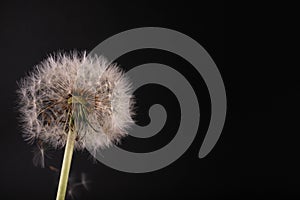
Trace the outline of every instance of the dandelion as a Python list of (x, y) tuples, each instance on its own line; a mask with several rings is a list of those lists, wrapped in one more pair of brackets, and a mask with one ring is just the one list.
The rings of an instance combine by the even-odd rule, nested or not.
[[(73, 149), (82, 150), (86, 148), (91, 149), (94, 155), (99, 150), (110, 146), (115, 143), (119, 142), (121, 138), (127, 135), (127, 130), (133, 122), (132, 117), (132, 99), (131, 86), (127, 78), (122, 71), (117, 65), (109, 62), (104, 57), (90, 56), (84, 54), (73, 53), (68, 55), (64, 54), (59, 54), (56, 56), (51, 56), (40, 64), (35, 67), (33, 71), (20, 81), (18, 90), (19, 98), (20, 117), (25, 140), (31, 143), (38, 142), (38, 146), (42, 147), (44, 143), (57, 149), (65, 147), (64, 159), (63, 161), (57, 195), (57, 200), (61, 200), (65, 198), (67, 184), (72, 157)], [(44, 153), (40, 147), (40, 152)]]

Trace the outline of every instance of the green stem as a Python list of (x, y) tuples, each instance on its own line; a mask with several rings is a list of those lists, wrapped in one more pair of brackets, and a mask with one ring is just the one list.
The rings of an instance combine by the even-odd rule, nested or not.
[(68, 181), (69, 174), (72, 158), (74, 148), (75, 138), (75, 134), (72, 130), (71, 126), (70, 125), (69, 130), (67, 140), (65, 148), (64, 157), (63, 161), (62, 166), (60, 177), (57, 194), (56, 199), (57, 200), (64, 200), (65, 198)]

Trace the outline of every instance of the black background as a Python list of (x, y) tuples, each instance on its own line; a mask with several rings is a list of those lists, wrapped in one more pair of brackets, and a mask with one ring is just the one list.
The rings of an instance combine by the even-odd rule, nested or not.
[[(205, 48), (218, 66), (225, 84), (228, 101), (228, 111), (224, 130), (217, 144), (207, 157), (200, 160), (197, 156), (209, 122), (210, 103), (206, 86), (201, 77), (185, 60), (171, 53), (150, 49), (131, 52), (119, 58), (117, 62), (126, 70), (143, 63), (156, 62), (166, 64), (182, 73), (189, 81), (197, 93), (201, 109), (201, 117), (200, 128), (196, 138), (192, 145), (178, 160), (167, 167), (158, 171), (142, 174), (133, 174), (116, 171), (100, 163), (94, 163), (87, 152), (75, 152), (70, 178), (76, 182), (81, 173), (85, 173), (90, 181), (88, 191), (78, 187), (75, 192), (75, 199), (154, 199), (178, 197), (182, 199), (215, 199), (234, 198), (238, 199), (275, 197), (283, 199), (296, 198), (299, 193), (299, 169), (297, 149), (296, 130), (298, 105), (299, 95), (294, 95), (300, 88), (285, 76), (279, 77), (280, 72), (264, 63), (252, 61), (258, 57), (254, 52), (245, 59), (238, 58), (235, 52), (239, 52), (239, 56), (245, 52), (238, 48), (229, 50), (233, 43), (228, 37), (225, 44), (225, 10), (223, 1), (211, 1), (205, 3), (149, 1), (125, 2), (110, 1), (30, 2), (1, 1), (0, 7), (1, 105), (1, 137), (0, 142), (1, 168), (1, 199), (55, 199), (58, 174), (50, 170), (48, 166), (60, 167), (63, 151), (50, 151), (51, 158), (46, 160), (46, 168), (35, 167), (32, 163), (33, 147), (23, 141), (16, 117), (16, 81), (48, 55), (59, 50), (70, 51), (75, 49), (81, 51), (85, 50), (90, 51), (98, 44), (107, 38), (122, 31), (138, 27), (153, 26), (169, 28), (179, 31), (193, 38)], [(122, 148), (137, 152), (146, 152), (160, 148), (170, 141), (176, 133), (180, 117), (180, 110), (174, 94), (165, 87), (154, 85), (147, 85), (136, 91), (138, 111), (136, 119), (142, 126), (150, 122), (146, 112), (151, 104), (158, 103), (164, 105), (168, 113), (167, 123), (160, 133), (152, 138), (139, 140), (128, 136), (122, 143)], [(247, 37), (239, 37), (237, 42), (246, 46), (250, 43)], [(240, 24), (236, 24), (239, 30), (231, 35), (236, 39), (244, 29), (240, 28)], [(235, 57), (234, 61), (225, 62), (225, 57)], [(288, 81), (290, 87), (284, 87), (279, 83)]]

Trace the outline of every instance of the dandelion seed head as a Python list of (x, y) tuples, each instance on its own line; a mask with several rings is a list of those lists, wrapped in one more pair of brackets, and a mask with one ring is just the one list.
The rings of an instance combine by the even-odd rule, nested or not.
[[(90, 56), (86, 56), (86, 54), (73, 53), (71, 54), (60, 54), (50, 57), (35, 67), (34, 70), (19, 82), (19, 88), (18, 92), (22, 126), (25, 140), (29, 142), (41, 141), (50, 145), (55, 148), (62, 148), (66, 143), (68, 133), (70, 129), (76, 132), (75, 148), (81, 150), (87, 147), (95, 152), (99, 149), (107, 147), (114, 143), (119, 141), (122, 137), (128, 135), (127, 131), (130, 125), (133, 124), (132, 115), (133, 99), (130, 83), (120, 68), (115, 64), (108, 62), (104, 57)], [(71, 120), (74, 122), (74, 126), (69, 125)]]

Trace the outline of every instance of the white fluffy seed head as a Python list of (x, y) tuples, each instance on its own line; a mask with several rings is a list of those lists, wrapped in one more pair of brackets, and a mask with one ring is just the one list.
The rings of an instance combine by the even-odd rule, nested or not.
[[(105, 148), (118, 141), (123, 137), (127, 135), (127, 131), (130, 125), (134, 123), (132, 119), (133, 98), (131, 90), (131, 85), (127, 78), (118, 66), (109, 62), (103, 57), (92, 57), (85, 54), (72, 53), (71, 55), (62, 54), (51, 56), (40, 64), (36, 66), (32, 72), (18, 83), (19, 87), (18, 91), (19, 97), (19, 108), (21, 115), (21, 122), (23, 129), (25, 139), (30, 142), (41, 141), (49, 144), (56, 148), (61, 148), (65, 145), (69, 128), (76, 132), (76, 136), (75, 148), (80, 150), (86, 148), (95, 152), (100, 148)], [(69, 125), (72, 120), (73, 126)]]

